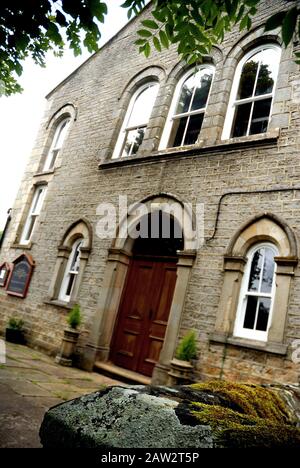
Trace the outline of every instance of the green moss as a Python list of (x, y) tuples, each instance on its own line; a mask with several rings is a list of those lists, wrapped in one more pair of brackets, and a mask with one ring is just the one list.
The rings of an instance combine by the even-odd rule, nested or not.
[(278, 395), (271, 390), (255, 385), (242, 384), (220, 381), (212, 381), (191, 385), (192, 389), (219, 395), (230, 404), (231, 408), (222, 406), (218, 404), (208, 404), (196, 402), (190, 403), (190, 412), (201, 424), (210, 426), (214, 433), (217, 445), (229, 447), (300, 447), (300, 430), (294, 427), (284, 403)]

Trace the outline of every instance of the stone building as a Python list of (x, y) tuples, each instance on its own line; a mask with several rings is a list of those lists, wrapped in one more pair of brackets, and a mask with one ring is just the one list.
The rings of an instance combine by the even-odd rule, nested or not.
[[(5, 287), (0, 287), (0, 328), (3, 333), (8, 320), (12, 316), (24, 319), (27, 342), (55, 354), (59, 348), (69, 309), (79, 302), (84, 317), (77, 351), (80, 366), (90, 370), (95, 365), (120, 374), (125, 369), (134, 373), (137, 380), (152, 376), (152, 382), (164, 383), (179, 340), (189, 330), (196, 330), (198, 351), (196, 374), (199, 379), (222, 378), (245, 381), (299, 383), (300, 297), (300, 272), (298, 261), (300, 229), (300, 75), (293, 54), (300, 44), (294, 42), (286, 49), (282, 47), (278, 31), (264, 32), (264, 23), (271, 13), (288, 7), (285, 1), (266, 0), (261, 2), (251, 30), (240, 32), (238, 28), (227, 34), (221, 47), (217, 45), (197, 70), (179, 61), (175, 48), (152, 54), (149, 60), (139, 54), (134, 43), (140, 18), (133, 20), (102, 48), (47, 95), (47, 107), (34, 148), (21, 184), (1, 250), (0, 263), (11, 263), (24, 253), (36, 263), (26, 297), (13, 296)], [(137, 239), (123, 233), (128, 223), (129, 232), (138, 231), (147, 216), (139, 211), (137, 203), (143, 203), (152, 215), (171, 220), (172, 234), (169, 238)], [(118, 207), (126, 199), (130, 208), (125, 216), (117, 218), (117, 231), (112, 237), (101, 235), (106, 203)], [(191, 234), (197, 223), (197, 208), (204, 216), (202, 243)], [(179, 215), (185, 207), (186, 219)], [(143, 16), (151, 15), (146, 7)]]

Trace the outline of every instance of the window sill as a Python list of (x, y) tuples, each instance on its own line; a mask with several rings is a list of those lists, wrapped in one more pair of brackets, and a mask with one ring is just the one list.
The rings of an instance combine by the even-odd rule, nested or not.
[(31, 242), (27, 243), (29, 244), (13, 243), (11, 246), (11, 248), (25, 250), (31, 250), (31, 249), (33, 245), (33, 243)]
[(104, 160), (99, 165), (99, 169), (112, 168), (118, 166), (134, 165), (156, 161), (165, 160), (172, 158), (187, 157), (192, 157), (214, 153), (229, 151), (256, 146), (272, 145), (276, 144), (280, 134), (280, 129), (273, 129), (266, 133), (237, 138), (233, 138), (226, 140), (222, 140), (213, 145), (206, 145), (203, 141), (197, 144), (186, 147), (169, 148), (140, 156), (138, 155), (115, 159)]
[(288, 346), (282, 343), (268, 342), (263, 342), (236, 337), (226, 335), (226, 334), (216, 332), (211, 334), (209, 338), (210, 342), (212, 342), (224, 344), (228, 344), (234, 346), (267, 352), (273, 354), (282, 355), (280, 356), (285, 356), (287, 353)]
[(53, 169), (51, 170), (38, 172), (33, 175), (33, 177), (40, 177), (54, 174), (55, 170), (56, 169)]
[(69, 310), (71, 310), (74, 306), (74, 304), (72, 303), (68, 303), (61, 301), (57, 300), (53, 300), (47, 299), (45, 301), (44, 299), (44, 304), (51, 305), (56, 307), (63, 308)]

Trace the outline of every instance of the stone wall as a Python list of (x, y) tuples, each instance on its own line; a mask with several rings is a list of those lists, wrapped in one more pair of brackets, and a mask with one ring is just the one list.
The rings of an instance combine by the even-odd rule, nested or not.
[[(263, 36), (275, 41), (277, 34), (265, 35), (262, 26), (272, 11), (279, 11), (287, 6), (285, 1), (266, 0), (262, 2), (251, 31), (240, 33), (237, 29), (227, 34), (221, 47), (215, 47), (211, 57), (217, 69), (201, 133), (199, 147), (190, 150), (158, 152), (157, 148), (177, 80), (185, 67), (179, 60), (174, 48), (159, 54), (154, 51), (148, 60), (138, 53), (134, 42), (138, 21), (134, 20), (53, 91), (49, 95), (44, 117), (12, 211), (12, 221), (1, 251), (0, 261), (12, 261), (24, 251), (24, 247), (18, 245), (18, 238), (29, 204), (33, 185), (39, 181), (48, 181), (48, 191), (29, 251), (37, 263), (27, 298), (23, 300), (7, 296), (4, 290), (0, 290), (0, 330), (4, 330), (8, 318), (15, 315), (24, 319), (29, 342), (54, 354), (59, 347), (68, 309), (45, 303), (57, 258), (57, 248), (68, 227), (77, 220), (84, 217), (95, 227), (97, 220), (96, 209), (100, 202), (117, 203), (119, 195), (127, 195), (130, 204), (161, 193), (175, 194), (177, 198), (190, 203), (203, 203), (205, 207), (205, 237), (210, 238), (214, 231), (220, 197), (227, 192), (246, 190), (249, 194), (227, 196), (222, 204), (214, 238), (199, 249), (189, 284), (180, 335), (192, 328), (198, 331), (199, 360), (197, 366), (197, 376), (201, 378), (217, 377), (264, 382), (298, 383), (300, 367), (291, 362), (291, 346), (286, 358), (263, 352), (209, 342), (209, 336), (214, 330), (223, 278), (223, 257), (230, 241), (241, 225), (256, 214), (270, 212), (285, 220), (300, 239), (300, 191), (291, 187), (300, 187), (300, 89), (299, 68), (293, 60), (292, 46), (282, 52), (279, 76), (268, 134), (239, 139), (232, 144), (223, 144), (220, 139), (236, 64), (248, 47), (260, 42)], [(127, 163), (109, 163), (130, 97), (141, 79), (152, 76), (160, 80), (160, 90), (142, 147), (136, 159)], [(82, 350), (88, 339), (100, 294), (108, 252), (112, 240), (102, 240), (95, 236), (80, 290), (80, 304), (85, 317), (80, 346)], [(37, 174), (49, 146), (50, 118), (63, 106), (71, 103), (76, 110), (76, 119), (72, 122), (66, 144), (61, 152), (54, 174)], [(287, 345), (300, 338), (300, 271), (298, 266), (292, 283), (288, 319), (285, 335)], [(252, 193), (266, 189), (275, 190), (268, 193)], [(284, 192), (275, 192), (282, 187), (292, 189)], [(147, 8), (143, 16), (150, 16)]]

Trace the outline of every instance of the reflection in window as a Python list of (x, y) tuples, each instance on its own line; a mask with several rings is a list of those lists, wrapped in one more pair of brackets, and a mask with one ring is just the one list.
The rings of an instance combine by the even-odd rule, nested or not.
[(59, 153), (62, 147), (70, 124), (70, 119), (68, 118), (64, 120), (57, 126), (52, 143), (45, 162), (44, 166), (43, 171), (48, 171), (53, 169)]
[(67, 265), (62, 283), (61, 290), (59, 295), (59, 299), (66, 302), (69, 302), (72, 294), (79, 271), (80, 261), (80, 250), (84, 241), (82, 239), (74, 243)]
[(167, 147), (174, 147), (195, 144), (198, 138), (202, 126), (203, 120), (213, 76), (213, 68), (204, 68), (195, 73), (194, 73), (185, 80), (181, 88), (180, 94), (174, 114), (172, 117), (172, 126)]
[(36, 188), (33, 198), (31, 206), (25, 223), (21, 238), (21, 244), (27, 245), (30, 241), (39, 216), (41, 212), (42, 207), (46, 192), (47, 188), (45, 185)]
[(278, 47), (266, 47), (252, 54), (244, 64), (241, 71), (238, 88), (233, 105), (234, 109), (233, 123), (230, 137), (238, 137), (267, 132), (272, 102), (274, 94), (275, 83), (277, 78), (279, 65), (280, 51)]
[(145, 133), (153, 108), (158, 91), (159, 85), (156, 83), (152, 83), (143, 87), (133, 98), (129, 107), (116, 147), (113, 158), (121, 156), (122, 157), (129, 156), (137, 154), (138, 150), (142, 143)]
[(249, 256), (248, 263), (245, 274), (244, 283), (241, 293), (239, 317), (237, 317), (237, 325), (235, 335), (256, 339), (266, 339), (266, 335), (269, 327), (270, 322), (272, 305), (274, 293), (275, 265), (274, 258), (277, 252), (273, 246), (260, 246)]

